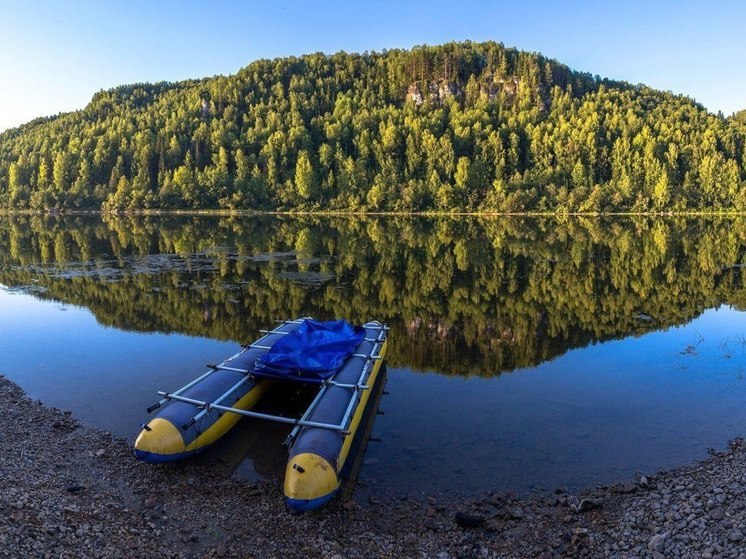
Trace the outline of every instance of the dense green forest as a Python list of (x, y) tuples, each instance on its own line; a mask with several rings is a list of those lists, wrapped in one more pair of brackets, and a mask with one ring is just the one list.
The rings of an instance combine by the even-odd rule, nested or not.
[(579, 73), (553, 60), (493, 43), (465, 43), (360, 54), (319, 54), (253, 62), (233, 76), (171, 83), (137, 84), (99, 92), (83, 110), (35, 121), (0, 134), (0, 206), (12, 209), (100, 209), (113, 211), (151, 209), (207, 209), (420, 211), (575, 212), (631, 211), (746, 210), (746, 112), (727, 118), (709, 113), (690, 98)]
[(708, 308), (729, 304), (746, 309), (746, 228), (743, 218), (686, 219), (680, 218), (410, 218), (235, 217), (67, 216), (35, 216), (0, 217), (0, 284), (89, 308), (101, 323), (125, 329), (181, 333), (247, 342), (278, 318), (312, 315), (318, 318), (344, 317), (359, 324), (371, 319), (385, 320), (392, 328), (388, 360), (392, 365), (457, 374), (493, 375), (519, 367), (533, 366), (575, 347), (684, 324)]

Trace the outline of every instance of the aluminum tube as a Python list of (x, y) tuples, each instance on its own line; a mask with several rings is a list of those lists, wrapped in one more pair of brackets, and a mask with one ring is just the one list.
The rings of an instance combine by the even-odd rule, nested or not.
[(202, 401), (162, 392), (158, 392), (164, 397), (203, 407), (207, 406), (221, 411), (228, 412), (255, 418), (264, 419), (277, 422), (295, 425), (327, 429), (344, 432), (345, 428), (341, 425), (313, 422), (266, 414), (219, 405), (215, 405)]
[(240, 373), (245, 374), (247, 374), (251, 371), (247, 369), (242, 369), (231, 367), (220, 365), (214, 367), (214, 369), (218, 370), (222, 370)]
[[(213, 402), (217, 403), (223, 401), (227, 397), (233, 392), (250, 379), (250, 377), (246, 376), (237, 383)], [(208, 413), (208, 409), (204, 409), (197, 414), (193, 419), (195, 422), (200, 420), (202, 417)], [(213, 403), (210, 403), (210, 406), (213, 407)]]
[[(305, 421), (308, 416), (312, 413), (320, 401), (323, 395), (329, 387), (325, 383), (320, 389), (316, 396), (303, 414), (300, 419)], [(292, 440), (296, 435), (301, 426), (297, 425), (296, 426), (289, 435), (287, 440)]]

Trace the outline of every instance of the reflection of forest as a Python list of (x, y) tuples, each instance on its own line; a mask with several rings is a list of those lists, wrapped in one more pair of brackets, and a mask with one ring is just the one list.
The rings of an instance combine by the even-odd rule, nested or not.
[(389, 363), (453, 374), (490, 375), (539, 362), (592, 341), (626, 336), (685, 322), (705, 309), (723, 303), (745, 306), (746, 225), (741, 218), (673, 219), (628, 218), (602, 219), (457, 218), (259, 217), (26, 217), (0, 218), (0, 284), (45, 287), (47, 296), (90, 308), (102, 324), (143, 331), (173, 331), (222, 339), (249, 340), (276, 318), (310, 314), (319, 318), (343, 317), (360, 322), (373, 318), (389, 322), (393, 332)]

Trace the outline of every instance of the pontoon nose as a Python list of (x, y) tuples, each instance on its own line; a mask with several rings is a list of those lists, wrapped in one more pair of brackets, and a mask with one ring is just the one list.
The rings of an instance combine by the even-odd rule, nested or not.
[(169, 462), (184, 457), (186, 451), (183, 437), (178, 428), (169, 421), (162, 418), (153, 418), (141, 432), (134, 443), (134, 452), (136, 457), (144, 462), (153, 463)]
[(286, 470), (284, 488), (287, 506), (292, 511), (298, 513), (314, 509), (328, 502), (335, 494), (339, 487), (339, 480), (336, 469), (325, 459), (317, 454), (309, 453), (301, 453), (289, 460)]

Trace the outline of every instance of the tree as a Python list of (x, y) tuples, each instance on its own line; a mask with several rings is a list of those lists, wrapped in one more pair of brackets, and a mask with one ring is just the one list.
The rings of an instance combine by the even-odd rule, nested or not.
[(91, 201), (93, 187), (92, 180), (92, 165), (88, 156), (81, 156), (77, 176), (71, 190), (72, 203), (78, 207), (87, 207)]
[(573, 167), (571, 177), (571, 184), (573, 188), (587, 188), (589, 181), (587, 170), (582, 160), (578, 159)]
[(53, 174), (54, 187), (57, 192), (65, 192), (69, 190), (72, 182), (71, 159), (70, 155), (65, 151), (61, 151), (57, 153), (54, 161)]
[(300, 198), (304, 200), (311, 200), (316, 194), (316, 181), (313, 168), (307, 151), (304, 150), (299, 153), (295, 170), (295, 185), (296, 191)]
[(27, 180), (22, 163), (12, 163), (9, 168), (8, 191), (8, 203), (11, 208), (18, 209), (22, 209), (26, 207), (30, 194), (30, 190), (26, 182)]
[(181, 166), (175, 171), (171, 184), (174, 192), (177, 199), (185, 202), (186, 204), (190, 205), (198, 198), (197, 185), (195, 180), (194, 173), (190, 166), (185, 164)]

